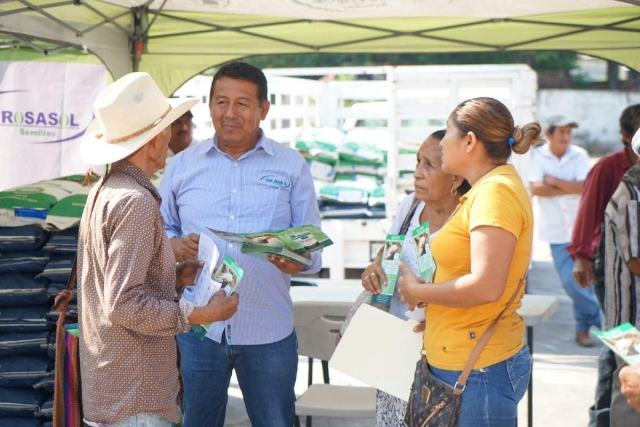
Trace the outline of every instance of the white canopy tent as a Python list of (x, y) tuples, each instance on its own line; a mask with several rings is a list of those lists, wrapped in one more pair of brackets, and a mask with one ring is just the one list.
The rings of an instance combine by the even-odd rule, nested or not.
[(115, 78), (133, 70), (149, 71), (165, 92), (170, 94), (193, 75), (218, 64), (252, 55), (316, 53), (477, 52), (532, 50), (569, 50), (614, 61), (640, 71), (640, 0), (282, 0), (60, 0), (0, 0), (0, 48), (28, 47), (48, 56), (67, 50), (91, 53), (101, 59)]

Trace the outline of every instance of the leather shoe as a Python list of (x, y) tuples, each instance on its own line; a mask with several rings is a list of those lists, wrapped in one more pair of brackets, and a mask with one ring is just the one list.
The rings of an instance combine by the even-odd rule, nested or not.
[(594, 346), (594, 342), (590, 336), (588, 331), (577, 331), (576, 334), (576, 341), (580, 346), (585, 347), (592, 347)]

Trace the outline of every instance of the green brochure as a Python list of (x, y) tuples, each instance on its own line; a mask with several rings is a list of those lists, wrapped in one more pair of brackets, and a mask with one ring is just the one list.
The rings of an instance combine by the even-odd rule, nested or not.
[(393, 235), (389, 234), (386, 238), (385, 244), (383, 249), (382, 266), (383, 269), (387, 278), (387, 284), (385, 287), (381, 282), (381, 293), (373, 296), (372, 302), (382, 304), (389, 305), (391, 301), (394, 292), (399, 270), (398, 262), (401, 258), (401, 254), (404, 241), (406, 235)]
[(220, 283), (227, 296), (232, 295), (241, 279), (243, 278), (244, 272), (234, 260), (230, 256), (226, 256), (219, 268), (212, 276), (212, 280)]
[(234, 233), (208, 229), (218, 237), (229, 242), (241, 245), (241, 252), (255, 256), (266, 260), (269, 255), (275, 255), (289, 259), (303, 264), (307, 266), (311, 264), (311, 260), (301, 255), (316, 251), (333, 244), (333, 242), (318, 228), (312, 225), (304, 225), (280, 230), (251, 233)]
[(412, 235), (413, 241), (415, 245), (420, 273), (420, 278), (425, 279), (428, 283), (432, 283), (435, 270), (435, 264), (430, 247), (430, 237), (429, 224), (428, 222), (413, 230)]
[(632, 365), (640, 364), (640, 332), (631, 323), (626, 323), (605, 331), (593, 331), (591, 332), (616, 354), (622, 358), (627, 364)]
[[(235, 291), (238, 284), (244, 275), (244, 271), (239, 266), (230, 256), (226, 256), (221, 264), (215, 272), (210, 277), (211, 281), (221, 284), (219, 289), (224, 290), (227, 296), (232, 295)], [(212, 324), (206, 324), (204, 325), (191, 325), (191, 331), (193, 332), (202, 340), (204, 339)]]

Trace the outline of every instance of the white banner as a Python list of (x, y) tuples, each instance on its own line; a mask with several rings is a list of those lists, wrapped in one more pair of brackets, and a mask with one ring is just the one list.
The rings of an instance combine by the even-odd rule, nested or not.
[(94, 117), (92, 109), (95, 98), (106, 86), (107, 72), (104, 65), (61, 63), (23, 62), (0, 62), (0, 191), (41, 180), (86, 172), (88, 166), (79, 159), (78, 148), (82, 136)]

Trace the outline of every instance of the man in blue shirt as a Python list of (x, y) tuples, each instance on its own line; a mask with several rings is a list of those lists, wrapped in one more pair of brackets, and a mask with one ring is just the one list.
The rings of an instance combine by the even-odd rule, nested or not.
[[(189, 150), (179, 153), (168, 167), (160, 188), (163, 218), (177, 261), (197, 256), (199, 236), (207, 227), (228, 232), (258, 232), (308, 224), (320, 227), (320, 217), (309, 167), (299, 153), (267, 138), (259, 127), (269, 111), (266, 79), (261, 70), (247, 64), (237, 62), (228, 64), (219, 69), (213, 79), (209, 104), (215, 131), (214, 137)], [(319, 252), (311, 253), (312, 263), (309, 267), (273, 256), (269, 262), (241, 253), (239, 245), (227, 242), (210, 234), (220, 251), (221, 259), (228, 255), (235, 259), (246, 273), (236, 289), (243, 297), (237, 313), (227, 321), (213, 324), (204, 340), (200, 340), (192, 332), (177, 336), (181, 352), (181, 371), (184, 379), (185, 427), (223, 426), (231, 374), (235, 370), (252, 426), (293, 426), (295, 410), (294, 388), (297, 371), (297, 341), (293, 326), (293, 307), (289, 292), (291, 274), (318, 272), (322, 265)]]

